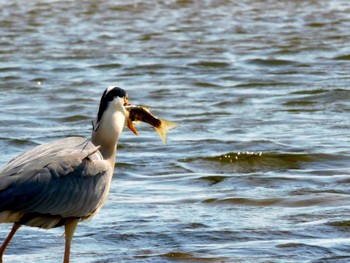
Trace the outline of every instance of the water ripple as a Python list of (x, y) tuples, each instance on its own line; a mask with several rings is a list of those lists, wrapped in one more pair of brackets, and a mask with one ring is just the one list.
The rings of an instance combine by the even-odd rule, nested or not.
[[(100, 1), (0, 0), (0, 129), (1, 165), (33, 146), (72, 135), (90, 136), (91, 120), (95, 117), (100, 96), (106, 86), (115, 85), (127, 89), (131, 103), (149, 106), (154, 114), (179, 123), (178, 128), (169, 132), (168, 145), (163, 146), (152, 128), (146, 125), (137, 126), (141, 135), (137, 137), (126, 129), (119, 142), (115, 176), (108, 202), (91, 222), (82, 223), (77, 230), (72, 249), (72, 260), (79, 262), (307, 262), (346, 262), (350, 255), (348, 242), (349, 194), (350, 121), (349, 64), (349, 2), (344, 0), (326, 1), (196, 1), (170, 0)], [(35, 229), (25, 228), (18, 233), (6, 252), (4, 261), (61, 262), (63, 254), (57, 253), (63, 245), (62, 229), (39, 232)], [(9, 226), (1, 224), (0, 237), (7, 236)]]

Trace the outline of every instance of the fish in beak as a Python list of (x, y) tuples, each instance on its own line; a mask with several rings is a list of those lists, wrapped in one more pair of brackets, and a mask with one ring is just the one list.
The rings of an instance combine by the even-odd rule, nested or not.
[(127, 127), (136, 135), (138, 135), (138, 133), (134, 126), (133, 122), (139, 122), (139, 121), (147, 123), (154, 127), (157, 132), (159, 135), (163, 143), (166, 144), (167, 140), (167, 131), (171, 129), (176, 127), (176, 123), (160, 119), (151, 114), (151, 113), (147, 107), (142, 106), (138, 106), (126, 105), (126, 108), (129, 112), (129, 117), (127, 121)]

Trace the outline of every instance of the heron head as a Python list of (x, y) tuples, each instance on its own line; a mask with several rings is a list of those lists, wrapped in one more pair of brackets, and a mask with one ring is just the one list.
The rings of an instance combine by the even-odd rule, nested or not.
[(104, 115), (110, 115), (105, 113), (110, 112), (114, 113), (119, 112), (125, 119), (117, 121), (123, 122), (123, 127), (126, 125), (133, 133), (138, 134), (129, 117), (129, 111), (124, 107), (132, 105), (129, 102), (127, 93), (124, 89), (117, 87), (111, 86), (105, 90), (101, 98), (99, 109), (96, 122), (96, 127), (94, 127), (94, 130), (98, 129), (103, 119)]

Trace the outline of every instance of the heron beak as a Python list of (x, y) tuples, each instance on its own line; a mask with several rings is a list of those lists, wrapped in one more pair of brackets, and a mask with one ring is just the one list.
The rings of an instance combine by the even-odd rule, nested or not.
[[(136, 135), (138, 135), (138, 132), (135, 127), (130, 117), (130, 113), (129, 116), (127, 120), (127, 127)], [(131, 105), (128, 100), (128, 97), (125, 97), (124, 102), (124, 106), (130, 106), (131, 106)], [(126, 109), (129, 111), (128, 107)]]

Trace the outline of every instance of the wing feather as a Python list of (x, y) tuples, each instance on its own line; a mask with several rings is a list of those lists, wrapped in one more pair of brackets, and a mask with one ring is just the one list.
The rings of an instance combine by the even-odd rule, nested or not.
[(0, 211), (8, 211), (57, 215), (64, 217), (83, 217), (88, 215), (98, 208), (101, 204), (101, 200), (109, 189), (110, 177), (113, 172), (96, 147), (91, 143), (82, 138), (77, 137), (73, 137), (36, 147), (12, 160), (0, 171)]

